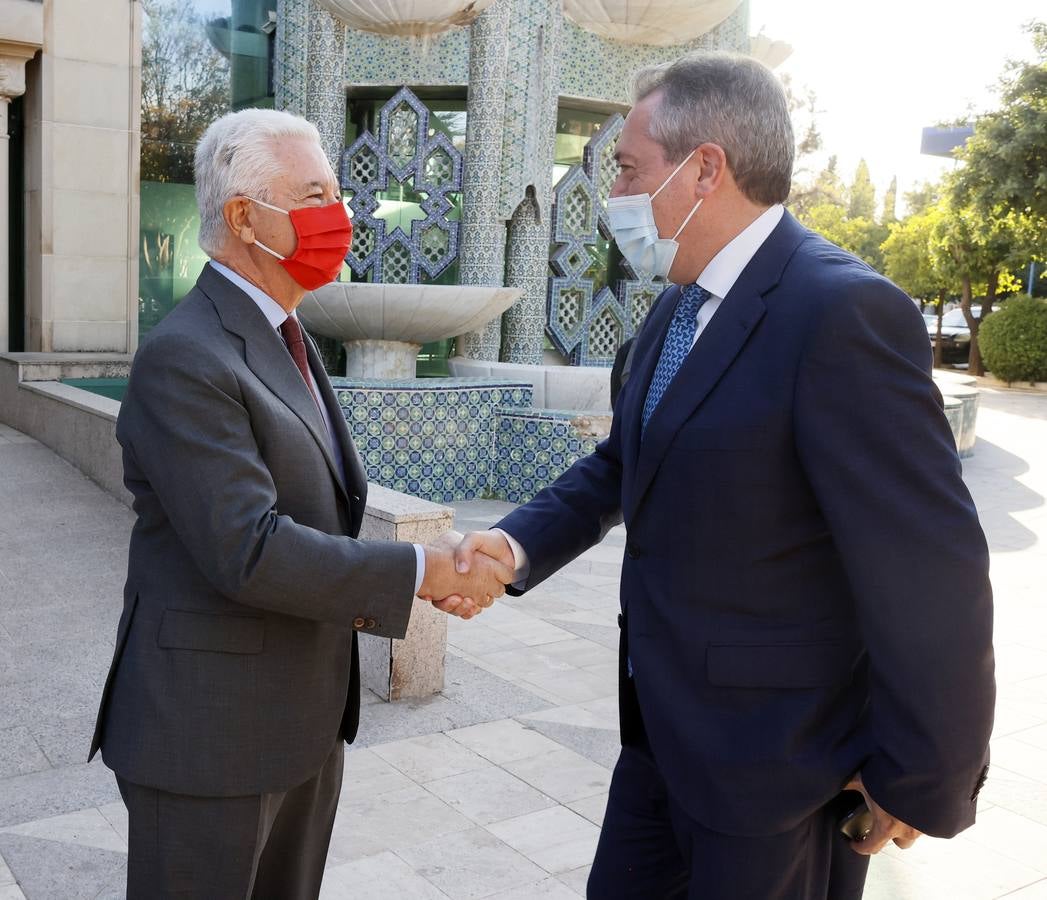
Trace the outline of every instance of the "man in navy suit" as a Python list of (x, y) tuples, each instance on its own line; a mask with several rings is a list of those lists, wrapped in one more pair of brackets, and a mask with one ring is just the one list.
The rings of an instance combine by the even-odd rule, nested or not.
[[(628, 534), (621, 584), (621, 752), (588, 888), (590, 898), (761, 900), (861, 897), (869, 857), (890, 842), (908, 848), (920, 833), (948, 837), (971, 825), (985, 772), (994, 698), (991, 597), (987, 548), (931, 375), (931, 353), (919, 311), (902, 291), (854, 257), (801, 226), (782, 206), (792, 180), (793, 136), (783, 90), (769, 70), (748, 58), (692, 53), (669, 66), (642, 71), (616, 154), (621, 169), (607, 206), (620, 250), (635, 264), (670, 281), (637, 338), (631, 376), (620, 393), (610, 437), (548, 488), (487, 532), (470, 535), (457, 551), (464, 564), (479, 550), (515, 564), (518, 592), (534, 587), (599, 540), (623, 516)], [(872, 813), (852, 841), (839, 831), (840, 818), (864, 800)]]

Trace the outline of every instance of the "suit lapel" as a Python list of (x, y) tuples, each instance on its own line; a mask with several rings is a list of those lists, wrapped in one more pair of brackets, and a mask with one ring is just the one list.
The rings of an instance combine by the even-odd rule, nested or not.
[(763, 296), (778, 284), (782, 271), (806, 233), (787, 211), (782, 220), (747, 265), (686, 358), (651, 417), (641, 442), (639, 433), (642, 408), (675, 303), (668, 303), (657, 333), (659, 338), (649, 349), (643, 363), (639, 390), (633, 392), (629, 417), (629, 436), (637, 441), (634, 476), (623, 495), (626, 517), (630, 518), (642, 501), (675, 435), (706, 398), (741, 351), (766, 311)]
[(325, 404), (343, 456), (345, 486), (354, 504), (362, 507), (366, 500), (367, 482), (365, 470), (347, 424), (336, 394), (326, 375), (318, 349), (310, 335), (304, 332), (309, 363), (320, 391), (321, 399)]
[(329, 435), (320, 412), (306, 383), (278, 333), (270, 324), (251, 298), (207, 264), (198, 281), (198, 286), (213, 302), (224, 327), (244, 340), (245, 362), (255, 375), (303, 422), (318, 445), (339, 488), (348, 501), (343, 474), (333, 456)]
[(670, 322), (680, 295), (680, 287), (673, 285), (664, 291), (656, 300), (647, 320), (642, 327), (643, 331), (650, 331), (652, 337), (650, 341), (644, 341), (642, 348), (638, 345), (628, 383), (636, 385), (636, 389), (623, 394), (620, 400), (622, 404), (621, 417), (623, 424), (623, 461), (627, 461), (634, 472), (640, 449), (640, 425), (644, 403)]

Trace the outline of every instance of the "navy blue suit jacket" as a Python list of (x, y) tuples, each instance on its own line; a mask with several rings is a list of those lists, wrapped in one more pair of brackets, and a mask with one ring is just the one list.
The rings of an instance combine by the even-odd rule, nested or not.
[(593, 544), (623, 515), (629, 533), (620, 587), (626, 646), (636, 677), (623, 680), (622, 704), (638, 704), (653, 754), (672, 794), (700, 824), (726, 834), (769, 835), (790, 828), (832, 798), (859, 769), (873, 798), (893, 815), (925, 833), (948, 837), (972, 823), (985, 765), (994, 703), (991, 595), (987, 548), (930, 371), (931, 355), (922, 318), (908, 296), (860, 261), (801, 226), (787, 213), (737, 280), (667, 390), (641, 442), (639, 417), (679, 291), (664, 291), (637, 340), (632, 375), (621, 393), (609, 438), (544, 491), (498, 524), (521, 542), (531, 562), (530, 589)]

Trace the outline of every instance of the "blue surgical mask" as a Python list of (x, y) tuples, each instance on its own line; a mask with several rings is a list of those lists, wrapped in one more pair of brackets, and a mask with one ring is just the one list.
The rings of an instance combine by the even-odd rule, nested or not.
[(639, 194), (608, 198), (607, 210), (613, 237), (622, 255), (638, 274), (644, 273), (666, 279), (679, 248), (677, 239), (703, 202), (700, 198), (672, 238), (660, 238), (654, 214), (652, 201), (694, 155), (694, 149), (665, 180), (653, 195)]

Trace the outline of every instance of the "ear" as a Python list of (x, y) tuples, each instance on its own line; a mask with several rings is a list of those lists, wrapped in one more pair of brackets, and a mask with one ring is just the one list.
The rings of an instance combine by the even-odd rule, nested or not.
[(226, 202), (223, 207), (223, 216), (229, 230), (243, 242), (249, 244), (254, 243), (255, 239), (254, 230), (249, 220), (250, 201), (242, 197), (234, 197)]
[(726, 155), (722, 147), (713, 143), (706, 143), (699, 146), (695, 153), (695, 157), (698, 162), (699, 175), (695, 188), (695, 198), (707, 198), (718, 190), (729, 175)]

